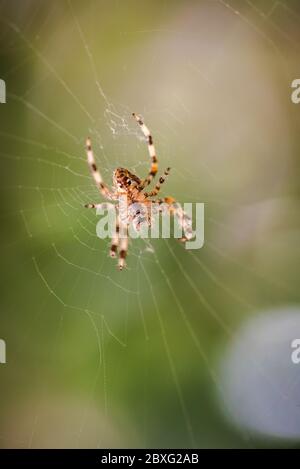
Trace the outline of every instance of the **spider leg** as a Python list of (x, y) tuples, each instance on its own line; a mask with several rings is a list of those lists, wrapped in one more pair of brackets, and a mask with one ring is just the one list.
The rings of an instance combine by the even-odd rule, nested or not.
[(169, 174), (171, 168), (168, 167), (165, 171), (163, 175), (163, 176), (160, 177), (159, 180), (155, 186), (154, 190), (153, 190), (149, 192), (145, 192), (144, 195), (146, 197), (151, 197), (156, 196), (159, 192), (161, 188), (161, 186), (165, 181), (167, 177)]
[(168, 207), (169, 211), (170, 210), (172, 209), (172, 205), (176, 203), (176, 200), (172, 197), (169, 196), (169, 197), (160, 198), (155, 200), (151, 200), (151, 201), (153, 204), (157, 204), (162, 207), (159, 209), (162, 211), (164, 211), (164, 206), (161, 204), (166, 204), (171, 207)]
[(110, 256), (114, 258), (115, 258), (117, 253), (119, 242), (119, 236), (120, 226), (119, 215), (117, 212), (115, 231), (114, 236), (112, 237), (110, 249)]
[(104, 197), (111, 200), (115, 199), (114, 195), (103, 181), (102, 177), (98, 169), (97, 168), (91, 144), (91, 142), (90, 138), (87, 138), (86, 143), (86, 150), (88, 162), (89, 166), (95, 182), (101, 193)]
[(135, 118), (141, 129), (147, 141), (149, 154), (151, 159), (151, 164), (150, 169), (148, 175), (137, 188), (140, 191), (150, 184), (153, 179), (155, 176), (158, 170), (158, 162), (154, 145), (152, 136), (147, 126), (145, 125), (140, 117), (134, 113), (133, 112), (133, 117)]
[(165, 198), (154, 200), (151, 202), (159, 205), (159, 211), (163, 213), (166, 210), (173, 214), (177, 219), (179, 223), (182, 228), (184, 234), (178, 241), (185, 242), (188, 240), (192, 239), (193, 235), (191, 218), (186, 214), (180, 204), (176, 202), (173, 197), (165, 197)]
[(112, 204), (108, 203), (103, 203), (97, 204), (93, 203), (89, 203), (84, 205), (85, 208), (91, 208), (95, 209), (110, 210), (111, 208), (115, 208), (116, 207)]
[(118, 262), (119, 270), (123, 270), (123, 269), (126, 265), (125, 259), (126, 259), (127, 252), (128, 248), (128, 228), (126, 223), (121, 222), (121, 218), (119, 219), (120, 223), (120, 232), (121, 234), (119, 238), (119, 260)]

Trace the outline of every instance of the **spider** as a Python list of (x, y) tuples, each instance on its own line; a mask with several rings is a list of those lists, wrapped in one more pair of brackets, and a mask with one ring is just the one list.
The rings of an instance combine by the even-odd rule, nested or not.
[[(155, 177), (158, 170), (158, 162), (152, 136), (149, 130), (138, 114), (132, 113), (132, 115), (136, 120), (147, 142), (151, 163), (149, 173), (145, 179), (141, 179), (136, 175), (124, 168), (118, 167), (113, 173), (113, 186), (111, 190), (104, 182), (96, 164), (90, 138), (86, 139), (86, 148), (88, 164), (95, 182), (102, 196), (108, 200), (117, 202), (115, 207), (117, 215), (115, 231), (111, 241), (110, 252), (110, 256), (114, 258), (119, 254), (118, 266), (121, 271), (124, 267), (128, 248), (128, 229), (129, 223), (135, 223), (135, 227), (139, 229), (142, 223), (146, 222), (151, 227), (151, 217), (149, 215), (154, 204), (159, 207), (160, 212), (168, 211), (177, 217), (179, 223), (183, 229), (184, 235), (179, 241), (185, 242), (193, 237), (190, 219), (173, 197), (166, 197), (158, 199), (151, 199), (158, 194), (171, 169), (167, 168), (156, 184), (153, 190), (145, 193), (145, 188), (149, 185)], [(125, 197), (127, 202), (128, 212), (127, 216), (120, 216), (120, 197)], [(84, 207), (98, 209), (96, 208), (108, 209), (111, 204), (106, 204), (88, 203)], [(145, 207), (146, 213), (139, 209), (135, 209), (130, 214), (130, 208), (136, 205)], [(122, 231), (123, 235), (119, 235)]]

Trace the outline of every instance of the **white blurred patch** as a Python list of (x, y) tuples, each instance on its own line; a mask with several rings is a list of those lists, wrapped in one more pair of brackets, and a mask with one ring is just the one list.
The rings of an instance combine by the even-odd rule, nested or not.
[(291, 344), (295, 339), (300, 338), (300, 308), (292, 307), (282, 307), (281, 309), (269, 310), (252, 319), (242, 327), (223, 356), (221, 364), (221, 384), (222, 394), (220, 398), (228, 417), (238, 426), (262, 435), (292, 439), (300, 439), (300, 364), (293, 363), (292, 358), (293, 349)]

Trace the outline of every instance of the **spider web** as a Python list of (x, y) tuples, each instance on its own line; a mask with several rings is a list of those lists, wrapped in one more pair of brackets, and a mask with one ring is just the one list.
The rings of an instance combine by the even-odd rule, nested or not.
[[(299, 301), (294, 256), (272, 262), (277, 246), (270, 234), (276, 218), (288, 209), (287, 228), (279, 230), (278, 241), (289, 240), (291, 250), (296, 250), (296, 238), (283, 238), (300, 227), (292, 223), (297, 178), (291, 175), (295, 148), (290, 129), (299, 127), (299, 117), (289, 101), (290, 83), (299, 73), (296, 58), (299, 53), (299, 10), (295, 2), (243, 2), (217, 0), (173, 6), (170, 2), (134, 6), (132, 16), (120, 2), (110, 5), (100, 2), (53, 2), (47, 7), (38, 2), (27, 2), (23, 8), (12, 2), (1, 1), (1, 40), (5, 67), (1, 73), (8, 89), (7, 104), (0, 109), (6, 119), (1, 127), (2, 199), (4, 288), (3, 295), (3, 332), (11, 350), (3, 394), (3, 423), (0, 435), (3, 447), (70, 446), (107, 447), (120, 446), (257, 446), (256, 435), (230, 426), (223, 418), (215, 401), (225, 393), (219, 374), (223, 345), (232, 342), (241, 322), (270, 305)], [(102, 201), (89, 173), (83, 144), (87, 135), (91, 136), (99, 169), (109, 185), (113, 170), (120, 165), (141, 176), (148, 174), (149, 162), (146, 144), (130, 113), (142, 114), (155, 139), (161, 173), (169, 165), (173, 170), (162, 192), (184, 202), (205, 202), (205, 247), (199, 251), (187, 251), (173, 240), (130, 240), (126, 272), (118, 272), (115, 261), (108, 257), (109, 243), (96, 237), (97, 214), (83, 208), (85, 203)], [(22, 396), (10, 388), (9, 380), (15, 380)], [(232, 410), (227, 404), (226, 411), (230, 418)]]

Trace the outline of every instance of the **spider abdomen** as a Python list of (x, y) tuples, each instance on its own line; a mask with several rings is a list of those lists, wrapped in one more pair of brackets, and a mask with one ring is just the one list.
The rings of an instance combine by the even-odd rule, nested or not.
[(139, 186), (141, 183), (141, 179), (137, 176), (132, 173), (128, 170), (124, 168), (117, 168), (114, 172), (113, 177), (114, 183), (118, 186), (123, 189), (128, 189), (131, 185), (135, 184), (133, 185)]

